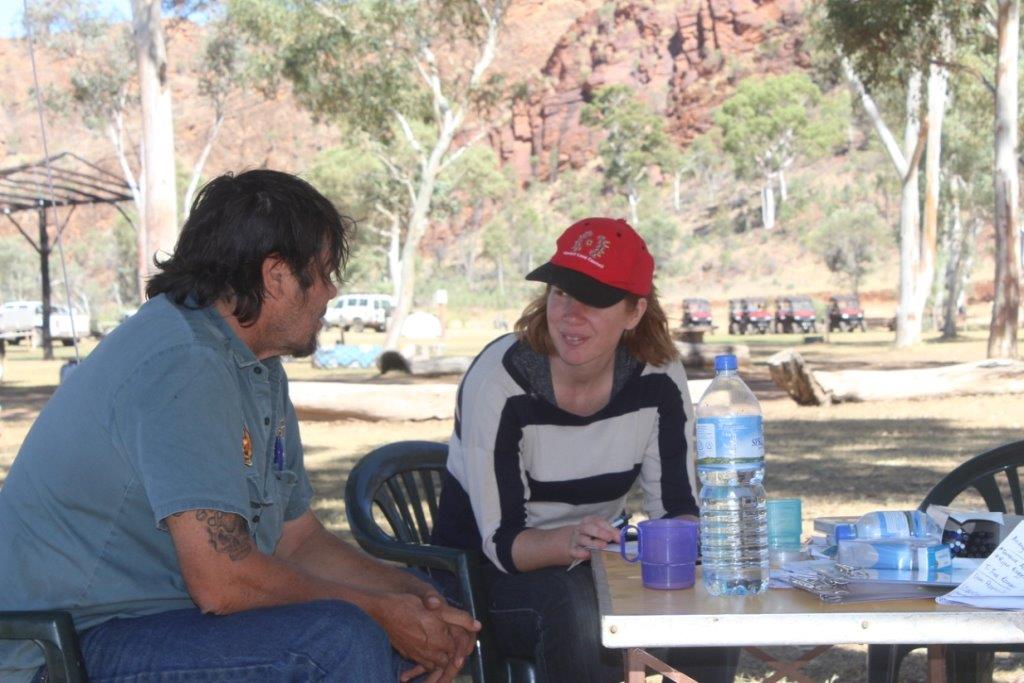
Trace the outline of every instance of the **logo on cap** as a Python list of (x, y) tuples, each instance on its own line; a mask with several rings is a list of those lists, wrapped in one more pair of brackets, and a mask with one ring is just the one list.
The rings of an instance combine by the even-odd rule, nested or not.
[(587, 230), (580, 234), (570, 249), (562, 254), (569, 256), (574, 256), (585, 259), (590, 263), (600, 268), (605, 268), (604, 264), (599, 261), (610, 248), (611, 244), (607, 237), (603, 235), (599, 235), (595, 238), (592, 230)]

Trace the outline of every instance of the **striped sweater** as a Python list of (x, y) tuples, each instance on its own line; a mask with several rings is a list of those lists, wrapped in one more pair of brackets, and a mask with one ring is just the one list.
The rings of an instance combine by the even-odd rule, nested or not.
[(612, 396), (607, 406), (591, 416), (580, 417), (555, 406), (548, 361), (510, 334), (493, 341), (475, 360), (460, 384), (444, 486), (432, 540), (441, 545), (477, 550), (506, 573), (517, 572), (511, 552), (514, 539), (525, 528), (548, 529), (575, 523), (589, 514), (611, 519), (623, 509), (628, 493), (638, 479), (642, 489), (646, 514), (652, 518), (697, 513), (694, 479), (693, 410), (682, 365), (677, 361), (657, 368), (636, 361), (620, 347), (616, 360)]

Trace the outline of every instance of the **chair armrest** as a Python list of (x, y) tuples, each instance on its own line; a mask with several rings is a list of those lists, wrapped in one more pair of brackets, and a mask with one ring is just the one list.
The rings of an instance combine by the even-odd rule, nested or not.
[(460, 569), (475, 553), (460, 549), (434, 545), (417, 544), (407, 543), (388, 538), (369, 538), (354, 532), (360, 546), (368, 553), (379, 558), (414, 565), (446, 570), (458, 574)]
[(15, 611), (13, 612), (0, 612), (0, 639), (17, 640), (33, 640), (43, 651), (50, 681), (76, 683), (86, 681), (83, 662), (71, 614), (63, 611)]

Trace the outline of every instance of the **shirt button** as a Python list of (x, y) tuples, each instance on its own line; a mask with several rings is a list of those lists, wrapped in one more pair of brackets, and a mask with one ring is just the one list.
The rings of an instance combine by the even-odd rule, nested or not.
[(270, 424), (270, 419), (269, 417), (265, 417), (264, 422), (264, 424), (269, 426)]
[(255, 374), (261, 374), (262, 372), (262, 368), (257, 366), (254, 369)]
[(260, 514), (259, 516), (258, 514), (253, 517), (253, 521), (254, 523), (258, 523), (260, 520)]

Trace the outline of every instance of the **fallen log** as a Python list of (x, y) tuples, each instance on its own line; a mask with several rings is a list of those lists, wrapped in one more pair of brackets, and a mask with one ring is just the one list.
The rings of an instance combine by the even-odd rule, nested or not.
[(821, 371), (808, 368), (798, 353), (788, 350), (774, 355), (768, 360), (769, 370), (774, 382), (802, 405), (825, 405), (833, 403), (930, 398), (950, 396), (1015, 394), (1024, 393), (1024, 361), (993, 359), (936, 367), (899, 370), (861, 370)]
[(395, 421), (441, 419), (453, 418), (457, 384), (372, 384), (329, 382), (296, 381), (289, 384), (289, 395), (300, 419), (317, 420), (328, 420), (350, 418), (372, 421)]
[(432, 376), (450, 374), (463, 374), (467, 371), (473, 360), (473, 356), (442, 356), (426, 358), (407, 358), (395, 350), (390, 350), (383, 353), (378, 357), (376, 363), (382, 375), (394, 370), (419, 376)]
[(677, 341), (673, 342), (680, 353), (684, 367), (695, 368), (713, 367), (715, 355), (731, 354), (736, 356), (739, 367), (748, 366), (750, 357), (749, 347), (745, 344), (710, 344)]
[(817, 381), (814, 374), (807, 368), (801, 355), (793, 350), (785, 350), (775, 354), (767, 360), (771, 378), (778, 387), (784, 390), (800, 405), (824, 405), (832, 402), (829, 396)]

